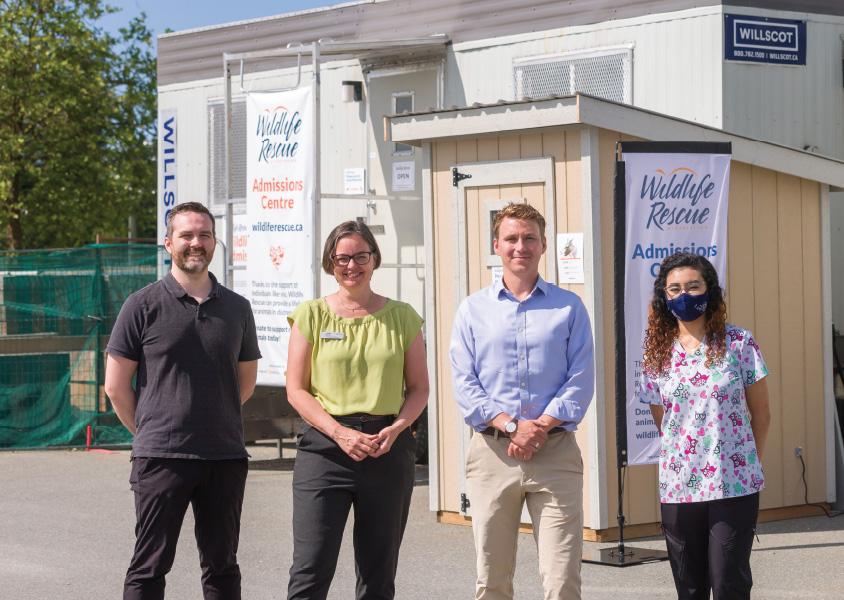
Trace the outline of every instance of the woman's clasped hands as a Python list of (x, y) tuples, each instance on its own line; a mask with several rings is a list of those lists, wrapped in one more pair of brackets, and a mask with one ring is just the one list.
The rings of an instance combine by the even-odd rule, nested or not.
[(355, 461), (361, 461), (370, 456), (379, 450), (378, 434), (366, 434), (353, 428), (347, 427), (339, 424), (334, 430), (332, 436), (334, 440), (343, 451)]
[(368, 457), (376, 458), (389, 452), (396, 438), (401, 433), (401, 428), (395, 425), (391, 425), (384, 428), (376, 434), (366, 434), (358, 430), (339, 424), (334, 430), (332, 437), (341, 449), (354, 460), (359, 462)]

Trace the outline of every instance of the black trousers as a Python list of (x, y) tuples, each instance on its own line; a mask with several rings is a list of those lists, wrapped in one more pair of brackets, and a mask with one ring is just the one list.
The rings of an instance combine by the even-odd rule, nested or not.
[[(407, 520), (414, 479), (415, 441), (407, 428), (400, 434), (387, 454), (357, 462), (348, 457), (333, 441), (315, 428), (306, 427), (299, 440), (293, 478), (293, 518), (294, 552), (288, 588), (288, 600), (322, 600), (326, 598), (335, 570), (344, 530), (350, 509), (354, 506), (354, 527), (353, 538), (357, 580), (355, 597), (359, 600), (392, 600), (395, 594), (395, 580), (400, 546)], [(362, 430), (366, 433), (376, 433), (382, 425), (364, 424)]]
[(241, 576), (236, 556), (238, 545), (241, 511), (248, 466), (247, 458), (232, 460), (198, 460), (138, 457), (133, 459), (130, 484), (134, 492), (137, 521), (135, 550), (124, 583), (124, 600), (159, 600), (164, 598), (165, 576), (171, 569), (182, 524), (188, 505), (192, 504), (195, 520), (195, 533), (202, 570), (202, 587), (205, 600), (240, 600)]
[(759, 494), (712, 501), (683, 504), (661, 504), (662, 524), (671, 566), (679, 600), (708, 600), (712, 589), (714, 600), (749, 600), (752, 584), (750, 557), (759, 508)]

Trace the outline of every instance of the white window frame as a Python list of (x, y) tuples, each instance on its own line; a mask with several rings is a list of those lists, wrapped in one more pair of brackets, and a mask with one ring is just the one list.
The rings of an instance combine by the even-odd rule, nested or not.
[[(406, 91), (400, 91), (391, 93), (391, 104), (392, 114), (398, 114), (396, 108), (397, 98), (402, 98), (411, 97), (411, 107), (409, 112), (413, 112), (415, 108), (415, 92), (411, 90)], [(414, 147), (410, 145), (397, 142), (393, 142), (392, 156), (397, 157), (406, 157), (414, 155)]]
[(488, 201), (484, 202), (484, 221), (490, 224), (490, 227), (484, 227), (482, 233), (485, 252), (488, 252), (485, 263), (487, 267), (499, 267), (502, 265), (501, 258), (494, 251), (493, 246), (492, 215), (503, 209), (510, 203), (523, 203), (526, 199), (519, 197)]

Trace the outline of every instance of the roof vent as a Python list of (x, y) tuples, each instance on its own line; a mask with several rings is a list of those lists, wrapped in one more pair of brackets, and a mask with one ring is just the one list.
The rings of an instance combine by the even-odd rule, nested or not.
[[(225, 122), (225, 111), (223, 102), (208, 102), (208, 180), (209, 196), (213, 204), (225, 203), (227, 196), (224, 188), (225, 172), (225, 151), (224, 144)], [(246, 191), (246, 105), (244, 100), (236, 100), (231, 103), (231, 132), (230, 136), (231, 152), (231, 160), (229, 190), (228, 198), (245, 198)]]
[(572, 52), (513, 60), (513, 67), (515, 99), (570, 95), (580, 92), (622, 103), (632, 104), (632, 47), (616, 48)]

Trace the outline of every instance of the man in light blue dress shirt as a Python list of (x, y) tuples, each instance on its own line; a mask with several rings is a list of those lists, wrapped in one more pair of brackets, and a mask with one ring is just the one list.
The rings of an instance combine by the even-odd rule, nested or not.
[(477, 557), (476, 600), (512, 600), (518, 529), (523, 505), (526, 501), (537, 545), (539, 567), (546, 599), (580, 599), (581, 577), (583, 464), (573, 432), (589, 407), (594, 391), (594, 362), (591, 324), (579, 296), (545, 281), (539, 275), (539, 262), (547, 248), (544, 216), (528, 204), (510, 204), (498, 213), (493, 223), (494, 251), (502, 259), (502, 280), (466, 298), (458, 308), (453, 328), (450, 350), (456, 399), (467, 423), (475, 430), (467, 457), (466, 475)]

